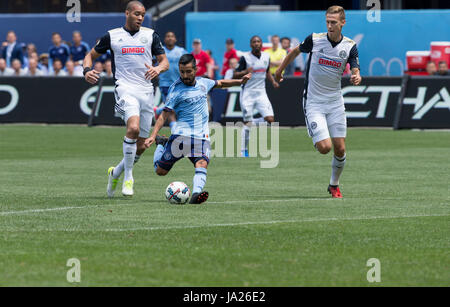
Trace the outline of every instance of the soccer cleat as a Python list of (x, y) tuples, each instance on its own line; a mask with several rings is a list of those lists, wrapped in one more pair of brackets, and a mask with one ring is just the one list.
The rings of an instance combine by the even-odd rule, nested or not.
[(108, 197), (113, 197), (118, 183), (119, 179), (114, 179), (112, 175), (113, 175), (114, 167), (110, 167), (108, 170), (108, 178), (107, 193)]
[(208, 199), (209, 193), (205, 191), (204, 191), (200, 193), (193, 193), (193, 194), (189, 203), (192, 204), (200, 204), (204, 202)]
[(125, 196), (129, 197), (133, 196), (134, 192), (133, 191), (134, 180), (132, 179), (127, 181), (126, 180), (123, 184), (122, 191), (123, 196)]
[(159, 145), (166, 146), (164, 145), (168, 142), (169, 138), (164, 136), (161, 136), (157, 135), (155, 141), (156, 144)]
[(248, 150), (241, 150), (241, 157), (249, 157), (249, 153)]
[(340, 191), (339, 186), (335, 186), (329, 185), (328, 187), (328, 191), (332, 196), (332, 198), (343, 198), (343, 197)]

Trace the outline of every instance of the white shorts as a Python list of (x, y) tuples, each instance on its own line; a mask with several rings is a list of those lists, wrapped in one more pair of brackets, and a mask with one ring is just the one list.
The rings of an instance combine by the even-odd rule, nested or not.
[(115, 109), (115, 116), (120, 117), (127, 124), (129, 118), (133, 116), (140, 116), (140, 130), (139, 137), (144, 138), (148, 138), (150, 134), (150, 130), (152, 125), (153, 116), (154, 98), (153, 90), (144, 90), (140, 88), (124, 86), (125, 85), (118, 85), (115, 90), (115, 96), (116, 100)]
[(260, 90), (248, 89), (243, 88), (240, 95), (240, 103), (243, 114), (243, 118), (244, 122), (248, 122), (252, 121), (253, 117), (254, 107), (260, 113), (263, 118), (270, 116), (274, 116), (273, 108), (268, 97), (265, 89)]
[(309, 136), (312, 138), (314, 144), (325, 139), (331, 138), (346, 137), (347, 127), (345, 108), (343, 98), (338, 101), (330, 103), (309, 103), (304, 100), (303, 103), (306, 124)]

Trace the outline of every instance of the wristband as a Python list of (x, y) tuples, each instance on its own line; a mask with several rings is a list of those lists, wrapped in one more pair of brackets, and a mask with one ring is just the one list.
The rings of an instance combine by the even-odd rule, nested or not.
[(87, 72), (91, 71), (92, 69), (89, 67), (85, 67), (83, 71), (83, 75), (85, 76)]

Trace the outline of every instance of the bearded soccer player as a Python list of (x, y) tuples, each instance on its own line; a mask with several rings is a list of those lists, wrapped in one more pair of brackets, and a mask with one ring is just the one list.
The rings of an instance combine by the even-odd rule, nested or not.
[[(177, 161), (184, 157), (188, 157), (195, 167), (195, 174), (193, 180), (193, 188), (190, 203), (197, 204), (205, 202), (210, 194), (203, 190), (206, 181), (210, 152), (210, 141), (208, 121), (209, 117), (207, 98), (208, 92), (214, 88), (225, 88), (244, 84), (251, 78), (251, 74), (244, 75), (240, 80), (220, 80), (216, 81), (206, 78), (196, 76), (197, 72), (196, 59), (192, 54), (184, 54), (179, 61), (179, 69), (181, 78), (171, 85), (164, 110), (156, 122), (151, 136), (146, 142), (147, 148), (156, 141), (157, 147), (154, 154), (154, 164), (155, 172), (161, 176), (165, 176)], [(173, 133), (169, 139), (157, 135), (171, 113), (176, 113), (177, 120), (173, 128)]]
[[(107, 195), (112, 198), (121, 175), (124, 172), (124, 181), (122, 187), (122, 195), (131, 197), (134, 193), (134, 180), (132, 172), (134, 163), (136, 163), (145, 150), (144, 142), (149, 137), (153, 114), (153, 103), (154, 89), (151, 81), (169, 68), (169, 64), (159, 37), (155, 31), (141, 26), (145, 16), (145, 7), (138, 1), (132, 1), (128, 3), (125, 13), (126, 17), (126, 23), (124, 27), (111, 30), (107, 32), (85, 58), (83, 63), (85, 80), (93, 85), (98, 81), (100, 72), (92, 69), (92, 62), (110, 49), (112, 56), (113, 73), (116, 86), (115, 93), (116, 100), (115, 109), (116, 115), (120, 116), (126, 124), (126, 133), (123, 143), (123, 160), (115, 167), (110, 167), (108, 171), (108, 178)], [(157, 58), (159, 65), (155, 67), (151, 67), (153, 55)]]
[(333, 147), (334, 151), (331, 176), (328, 191), (334, 198), (342, 198), (342, 194), (339, 188), (339, 182), (346, 160), (346, 154), (345, 141), (347, 128), (344, 101), (341, 90), (341, 78), (348, 62), (352, 71), (350, 81), (353, 85), (359, 85), (361, 80), (357, 47), (354, 41), (342, 35), (342, 29), (345, 24), (345, 13), (343, 8), (339, 6), (332, 6), (326, 12), (327, 33), (311, 34), (298, 46), (290, 52), (276, 72), (275, 79), (282, 82), (282, 72), (301, 52), (309, 53), (303, 97), (303, 105), (308, 133), (312, 139), (315, 147), (322, 154), (327, 154)]

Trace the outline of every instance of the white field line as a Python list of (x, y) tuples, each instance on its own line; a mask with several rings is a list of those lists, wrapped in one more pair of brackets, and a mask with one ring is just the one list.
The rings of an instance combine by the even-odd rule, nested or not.
[[(13, 215), (27, 214), (32, 213), (38, 213), (56, 211), (61, 211), (77, 209), (82, 209), (95, 208), (109, 206), (116, 207), (114, 206), (131, 205), (139, 205), (139, 203), (119, 204), (109, 203), (111, 204), (107, 204), (101, 205), (68, 207), (50, 208), (34, 209), (18, 211), (12, 211), (0, 212), (0, 216)], [(265, 200), (235, 200), (237, 201), (207, 202), (206, 204), (223, 204), (244, 203), (251, 203), (274, 202), (289, 202), (302, 200), (307, 201), (325, 201), (334, 200), (331, 198), (294, 198), (290, 199)]]
[(257, 225), (283, 224), (290, 223), (320, 222), (339, 221), (375, 220), (382, 219), (418, 218), (419, 217), (449, 217), (450, 215), (442, 215), (436, 214), (434, 215), (410, 215), (388, 216), (371, 216), (349, 217), (338, 218), (334, 217), (324, 218), (313, 218), (297, 220), (277, 220), (267, 221), (247, 222), (225, 223), (198, 225), (189, 225), (167, 226), (144, 227), (132, 228), (102, 229), (35, 229), (31, 230), (21, 229), (5, 229), (1, 231), (10, 232), (17, 232), (21, 231), (26, 232), (56, 231), (63, 232), (87, 232), (91, 231), (110, 232), (122, 232), (145, 231), (170, 230), (185, 229), (207, 228), (222, 227), (248, 226)]

